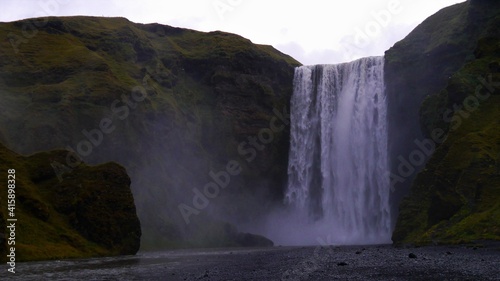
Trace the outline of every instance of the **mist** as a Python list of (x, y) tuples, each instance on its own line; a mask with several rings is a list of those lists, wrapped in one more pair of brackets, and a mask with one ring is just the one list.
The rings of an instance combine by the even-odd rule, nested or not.
[(392, 228), (390, 209), (390, 192), (388, 155), (387, 108), (383, 73), (384, 57), (369, 57), (346, 63), (335, 65), (302, 66), (295, 69), (294, 91), (291, 101), (291, 123), (290, 148), (288, 168), (288, 186), (284, 197), (287, 210), (278, 210), (272, 213), (263, 224), (264, 231), (277, 242), (286, 245), (337, 244), (335, 245), (378, 244), (390, 243)]

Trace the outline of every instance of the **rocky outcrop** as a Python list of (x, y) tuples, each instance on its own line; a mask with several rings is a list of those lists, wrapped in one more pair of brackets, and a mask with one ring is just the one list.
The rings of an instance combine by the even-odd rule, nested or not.
[[(294, 67), (300, 63), (269, 46), (255, 44), (237, 35), (217, 31), (206, 33), (156, 24), (134, 24), (123, 18), (72, 17), (59, 18), (52, 17), (0, 24), (0, 37), (9, 39), (0, 42), (0, 110), (5, 113), (0, 118), (0, 138), (10, 148), (24, 154), (59, 148), (74, 150), (85, 162), (93, 164), (114, 161), (125, 166), (131, 177), (131, 184), (143, 230), (143, 244), (147, 248), (190, 246), (198, 242), (186, 238), (208, 230), (213, 220), (250, 222), (265, 213), (274, 202), (281, 200), (286, 179), (289, 140), (288, 105), (292, 90)], [(194, 207), (195, 188), (202, 191), (205, 186), (214, 181), (213, 176), (226, 168), (234, 160), (241, 166), (241, 172), (231, 177), (215, 198), (201, 208)], [(186, 222), (178, 208), (181, 203), (194, 209), (191, 220), (202, 226)], [(61, 171), (72, 170), (71, 161), (63, 161)], [(211, 237), (203, 246), (210, 246), (218, 237)], [(29, 37), (22, 31), (32, 27)]]
[[(500, 155), (498, 150), (499, 136), (497, 131), (500, 114), (498, 95), (498, 68), (500, 35), (498, 31), (500, 5), (493, 1), (469, 1), (442, 10), (425, 21), (408, 36), (388, 51), (386, 68), (390, 107), (392, 112), (389, 118), (392, 140), (393, 173), (396, 190), (394, 198), (400, 198), (411, 183), (410, 195), (402, 201), (392, 241), (399, 243), (457, 243), (485, 239), (500, 239), (499, 218), (500, 186), (498, 170)], [(427, 163), (418, 159), (418, 155), (430, 156)], [(404, 159), (408, 163), (403, 167)], [(417, 173), (424, 164), (424, 169)], [(411, 174), (408, 169), (415, 169)]]
[[(135, 254), (140, 248), (141, 229), (130, 187), (130, 180), (124, 168), (114, 163), (108, 163), (97, 166), (88, 166), (82, 163), (69, 175), (65, 176), (61, 182), (54, 173), (50, 163), (63, 160), (67, 156), (67, 151), (56, 151), (44, 152), (24, 157), (9, 150), (0, 144), (0, 168), (4, 171), (15, 168), (15, 208), (8, 209), (6, 200), (0, 201), (2, 224), (2, 232), (8, 230), (5, 226), (6, 219), (11, 218), (11, 211), (17, 221), (15, 231), (15, 244), (8, 244), (15, 247), (16, 262), (45, 259), (57, 259), (98, 256)], [(7, 255), (5, 239), (2, 243), (1, 255), (4, 260)], [(4, 184), (1, 191), (1, 198), (7, 198), (7, 188)], [(10, 233), (2, 233), (2, 239), (11, 237)]]

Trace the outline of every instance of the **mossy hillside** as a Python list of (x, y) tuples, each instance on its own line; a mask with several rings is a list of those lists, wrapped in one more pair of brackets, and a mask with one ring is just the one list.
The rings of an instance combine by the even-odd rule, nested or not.
[[(280, 198), (285, 184), (288, 147), (288, 127), (275, 135), (274, 141), (259, 153), (255, 161), (247, 164), (238, 152), (238, 145), (268, 126), (275, 108), (281, 112), (287, 105), (292, 92), (293, 68), (300, 63), (268, 46), (252, 44), (249, 40), (233, 34), (218, 32), (205, 33), (157, 24), (134, 24), (123, 18), (72, 17), (58, 18), (50, 17), (45, 24), (40, 24), (36, 35), (19, 45), (17, 54), (8, 40), (0, 42), (0, 91), (2, 98), (0, 105), (5, 113), (0, 120), (0, 137), (9, 147), (24, 153), (69, 146), (74, 150), (79, 142), (86, 139), (81, 130), (98, 129), (100, 120), (105, 117), (113, 118), (114, 132), (104, 137), (101, 145), (97, 146), (84, 160), (90, 163), (113, 161), (123, 164), (131, 174), (133, 190), (146, 237), (164, 237), (162, 245), (168, 246), (186, 244), (182, 237), (189, 236), (177, 208), (178, 203), (192, 202), (192, 187), (202, 188), (210, 180), (209, 171), (222, 171), (229, 160), (240, 160), (245, 169), (240, 176), (231, 180), (231, 188), (226, 189), (219, 200), (231, 202), (231, 215), (246, 217), (265, 210), (253, 208), (263, 197), (254, 194), (269, 194), (265, 206)], [(143, 86), (147, 91), (148, 97), (132, 110), (126, 120), (118, 120), (110, 108), (112, 103), (123, 95), (129, 96), (134, 86)], [(0, 36), (14, 39), (22, 34), (23, 25), (42, 19), (0, 24)]]
[[(459, 89), (462, 79), (455, 75), (462, 67), (476, 58), (474, 52), (480, 39), (486, 37), (493, 31), (497, 29), (497, 20), (499, 7), (497, 1), (472, 0), (445, 8), (428, 18), (416, 28), (405, 38), (386, 51), (385, 76), (386, 89), (388, 97), (388, 109), (389, 149), (391, 172), (398, 176), (398, 168), (401, 164), (400, 156), (407, 159), (412, 152), (420, 149), (414, 141), (430, 137), (429, 133), (436, 127), (446, 130), (449, 124), (443, 121), (442, 115), (450, 103), (448, 97), (448, 86), (455, 81)], [(394, 222), (398, 213), (398, 206), (403, 197), (408, 194), (416, 175), (425, 165), (415, 167), (416, 172), (407, 177), (401, 182), (396, 182), (392, 195)]]
[[(422, 172), (418, 175), (408, 198), (403, 201), (400, 207), (400, 214), (393, 237), (394, 241), (400, 243), (468, 243), (478, 240), (500, 240), (500, 134), (498, 130), (500, 123), (500, 90), (497, 82), (500, 78), (497, 66), (500, 61), (500, 43), (498, 31), (490, 30), (486, 36), (478, 41), (474, 54), (475, 58), (464, 66), (449, 79), (448, 86), (434, 97), (430, 97), (423, 103), (421, 111), (424, 129), (429, 136), (433, 130), (442, 129), (448, 132), (444, 143), (439, 146)], [(448, 109), (453, 110), (459, 108), (451, 118), (456, 121), (446, 122), (443, 118), (443, 113)], [(474, 103), (474, 96), (480, 103)], [(498, 16), (496, 22), (500, 22)]]
[[(430, 137), (433, 130), (437, 128), (443, 129), (446, 131), (449, 129), (450, 121), (444, 119), (451, 119), (449, 110), (455, 111), (454, 105), (459, 105), (463, 108), (463, 101), (471, 95), (482, 94), (482, 91), (478, 92), (478, 87), (485, 88), (481, 81), (486, 81), (486, 83), (497, 81), (500, 52), (498, 50), (498, 39), (495, 35), (491, 34), (478, 40), (477, 47), (474, 51), (475, 57), (474, 63), (466, 63), (461, 70), (455, 73), (449, 78), (447, 87), (436, 94), (427, 96), (420, 109), (420, 119), (422, 130), (426, 137)], [(500, 24), (500, 15), (496, 19), (496, 25)]]
[[(116, 164), (110, 163), (92, 167), (83, 164), (69, 177), (61, 183), (54, 174), (50, 163), (66, 157), (66, 151), (53, 151), (36, 154), (26, 157), (16, 154), (0, 144), (0, 168), (4, 171), (16, 169), (16, 206), (15, 210), (16, 224), (16, 262), (35, 260), (77, 258), (112, 255), (135, 254), (139, 248), (141, 231), (129, 185), (130, 181), (124, 169)], [(3, 225), (8, 215), (5, 199), (0, 203)], [(6, 244), (2, 241), (2, 259), (6, 258), (5, 248)], [(6, 198), (7, 186), (1, 189), (2, 198)], [(5, 224), (2, 228), (5, 235)]]
[[(497, 2), (489, 1), (473, 0), (451, 6), (441, 10), (424, 21), (405, 38), (397, 43), (385, 53), (385, 81), (388, 98), (388, 119), (390, 159), (392, 174), (398, 174), (397, 169), (401, 163), (399, 157), (408, 157), (412, 151), (420, 149), (415, 145), (414, 140), (428, 138), (426, 126), (446, 126), (438, 116), (447, 103), (446, 92), (439, 96), (438, 93), (446, 88), (450, 79), (463, 66), (475, 58), (474, 53), (478, 40), (497, 28), (496, 20), (499, 8)], [(392, 196), (393, 206), (397, 206), (402, 197), (407, 194), (416, 174), (414, 173), (401, 183), (396, 183), (394, 192)], [(423, 101), (429, 105), (421, 109)], [(418, 172), (423, 166), (415, 167)], [(427, 114), (434, 117), (427, 118)], [(397, 214), (396, 208), (393, 214)]]
[(500, 240), (500, 165), (500, 135), (498, 131), (500, 112), (500, 96), (493, 96), (469, 117), (456, 131), (450, 132), (445, 142), (437, 150), (422, 172), (418, 176), (408, 198), (403, 201), (400, 207), (400, 214), (393, 237), (394, 241), (400, 243), (464, 243), (479, 240)]

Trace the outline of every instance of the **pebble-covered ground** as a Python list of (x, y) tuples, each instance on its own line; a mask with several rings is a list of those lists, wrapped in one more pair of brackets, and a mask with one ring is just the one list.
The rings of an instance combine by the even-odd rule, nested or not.
[(153, 253), (144, 253), (134, 256), (81, 260), (22, 263), (16, 265), (16, 274), (6, 274), (6, 269), (0, 275), (2, 281), (6, 275), (11, 280), (202, 280), (206, 281), (211, 280), (423, 280), (500, 280), (500, 243), (492, 243), (482, 246), (447, 246), (399, 248), (391, 246), (305, 247), (278, 247), (262, 249), (238, 249), (184, 250)]

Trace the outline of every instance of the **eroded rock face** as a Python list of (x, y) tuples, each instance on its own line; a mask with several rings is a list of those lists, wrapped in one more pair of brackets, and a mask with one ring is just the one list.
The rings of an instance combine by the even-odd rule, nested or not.
[[(210, 221), (251, 221), (266, 213), (274, 203), (280, 202), (286, 184), (289, 137), (288, 105), (292, 92), (294, 67), (301, 64), (270, 46), (257, 45), (238, 35), (221, 32), (206, 33), (155, 24), (136, 24), (122, 18), (70, 17), (61, 18), (52, 17), (0, 24), (0, 37), (10, 39), (0, 42), (0, 110), (6, 114), (0, 116), (0, 140), (17, 152), (25, 154), (61, 148), (78, 150), (78, 144), (89, 139), (82, 131), (95, 132), (103, 119), (110, 117), (112, 132), (103, 134), (83, 159), (87, 163), (94, 164), (113, 161), (123, 165), (128, 171), (146, 243), (152, 247), (214, 246), (215, 236), (202, 245), (186, 238), (196, 236), (201, 231), (209, 232)], [(212, 180), (209, 173), (223, 170), (229, 161), (239, 161), (243, 172), (231, 179), (228, 185), (210, 205), (214, 209), (201, 211), (203, 230), (192, 224), (186, 225), (178, 209), (179, 204), (192, 204), (193, 188), (201, 189)], [(22, 40), (23, 25), (36, 24), (37, 34), (27, 41)], [(132, 96), (134, 87), (142, 87), (146, 96), (143, 101), (134, 101)], [(269, 136), (270, 128), (280, 128)]]
[[(140, 248), (141, 229), (130, 187), (130, 179), (123, 167), (115, 163), (108, 163), (96, 166), (89, 166), (83, 163), (74, 168), (73, 172), (59, 179), (54, 173), (52, 163), (63, 160), (67, 155), (67, 151), (54, 151), (38, 153), (27, 157), (16, 154), (0, 144), (0, 166), (3, 170), (16, 169), (16, 201), (15, 216), (18, 220), (16, 231), (16, 253), (17, 261), (52, 259), (135, 254)], [(6, 229), (5, 224), (7, 206), (3, 199), (1, 205), (2, 229)], [(6, 243), (1, 243), (2, 259), (6, 257)], [(2, 198), (6, 198), (7, 189), (2, 188)]]
[[(63, 178), (63, 181), (49, 187), (54, 193), (54, 208), (61, 213), (69, 217), (71, 226), (75, 228), (82, 236), (116, 254), (124, 255), (129, 254), (134, 254), (139, 250), (140, 244), (141, 230), (132, 194), (130, 190), (130, 179), (123, 167), (115, 163), (108, 163), (95, 167), (79, 167), (74, 176)], [(90, 181), (82, 181), (82, 178), (93, 179)]]
[[(455, 27), (455, 22), (465, 23), (470, 22), (468, 18), (469, 2), (443, 9), (427, 19), (413, 30), (406, 38), (398, 42), (385, 53), (385, 73), (388, 107), (389, 148), (391, 159), (391, 171), (398, 180), (393, 180), (394, 186), (393, 198), (394, 214), (397, 214), (398, 203), (408, 192), (415, 176), (424, 165), (422, 161), (414, 162), (410, 168), (404, 168), (402, 158), (409, 162), (410, 153), (420, 148), (414, 141), (424, 139), (425, 135), (421, 128), (420, 113), (420, 107), (426, 96), (436, 94), (446, 86), (448, 78), (462, 66), (468, 55), (472, 54), (477, 38), (477, 30), (467, 32), (468, 26), (459, 24)], [(474, 24), (469, 24), (471, 29)]]
[[(387, 52), (387, 80), (393, 116), (389, 116), (392, 133), (397, 135), (391, 150), (394, 158), (400, 155), (406, 158), (413, 151), (425, 152), (425, 148), (430, 150), (429, 157), (424, 169), (412, 181), (413, 175), (397, 186), (405, 190), (411, 184), (409, 196), (402, 201), (393, 239), (397, 243), (458, 243), (484, 239), (500, 240), (499, 218), (500, 186), (497, 163), (500, 159), (498, 148), (498, 121), (500, 117), (497, 82), (500, 78), (495, 66), (500, 57), (499, 47), (500, 34), (498, 30), (500, 5), (491, 1), (471, 1), (446, 8), (429, 18), (407, 37)], [(425, 141), (425, 147), (415, 145), (414, 140)], [(398, 160), (393, 158), (393, 172), (397, 170)], [(395, 118), (401, 114), (405, 117), (401, 119)], [(404, 192), (395, 195), (398, 199)], [(403, 71), (396, 75), (396, 69)], [(406, 122), (407, 127), (400, 130)]]

